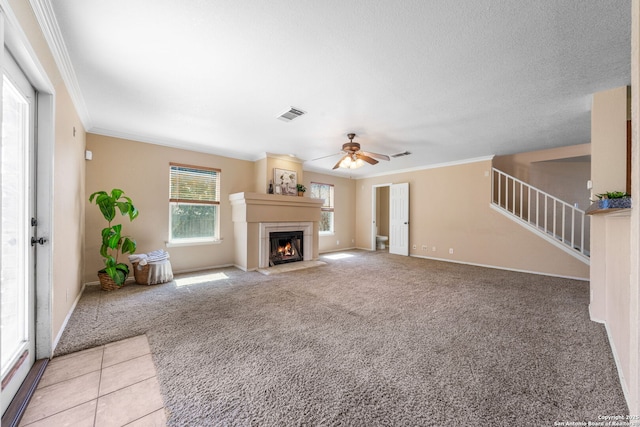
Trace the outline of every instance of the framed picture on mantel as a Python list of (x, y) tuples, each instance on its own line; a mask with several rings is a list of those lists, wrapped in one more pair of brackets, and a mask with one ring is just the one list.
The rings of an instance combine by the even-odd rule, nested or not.
[[(293, 196), (297, 196), (297, 173), (294, 171), (286, 170), (284, 169), (274, 168), (274, 184), (276, 188), (280, 187), (280, 194), (285, 195)], [(275, 194), (278, 194), (277, 189)]]

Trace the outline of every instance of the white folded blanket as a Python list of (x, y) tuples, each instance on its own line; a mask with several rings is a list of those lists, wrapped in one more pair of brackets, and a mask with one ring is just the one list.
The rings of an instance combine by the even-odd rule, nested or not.
[(133, 254), (129, 256), (129, 261), (132, 263), (138, 263), (139, 266), (143, 266), (149, 263), (159, 262), (167, 260), (170, 256), (169, 253), (161, 249), (160, 250), (156, 250), (146, 254)]

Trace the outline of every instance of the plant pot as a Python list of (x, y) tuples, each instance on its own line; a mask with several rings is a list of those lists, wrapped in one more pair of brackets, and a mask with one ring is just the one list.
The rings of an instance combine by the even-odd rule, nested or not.
[(298, 191), (298, 196), (300, 197), (304, 197), (304, 192)]
[[(98, 276), (102, 290), (107, 291), (111, 291), (119, 289), (121, 286), (118, 286), (108, 274), (103, 270), (102, 270), (98, 272)], [(123, 284), (122, 286), (124, 286), (124, 282)]]
[(604, 199), (598, 200), (598, 207), (601, 209), (618, 209), (631, 208), (631, 197), (623, 197), (625, 198), (608, 199)]

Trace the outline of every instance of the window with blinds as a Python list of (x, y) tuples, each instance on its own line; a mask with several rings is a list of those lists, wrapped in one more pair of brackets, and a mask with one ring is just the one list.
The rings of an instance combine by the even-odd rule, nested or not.
[(321, 199), (325, 199), (321, 209), (321, 219), (319, 225), (319, 229), (320, 233), (328, 234), (334, 232), (334, 185), (311, 182), (310, 189), (311, 197)]
[(169, 198), (170, 212), (170, 232), (169, 241), (173, 243), (186, 242), (218, 240), (219, 228), (220, 180), (221, 171), (218, 169), (180, 164), (170, 163), (170, 194)]

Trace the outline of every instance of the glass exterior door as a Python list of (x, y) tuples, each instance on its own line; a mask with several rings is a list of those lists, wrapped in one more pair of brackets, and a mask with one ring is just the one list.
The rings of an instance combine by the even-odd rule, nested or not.
[(0, 210), (0, 268), (1, 290), (0, 298), (1, 336), (1, 363), (2, 389), (0, 398), (3, 414), (35, 361), (35, 285), (35, 250), (32, 241), (36, 231), (34, 202), (35, 198), (34, 136), (35, 122), (35, 91), (5, 48), (3, 62), (2, 105), (2, 143), (0, 153), (1, 179)]

